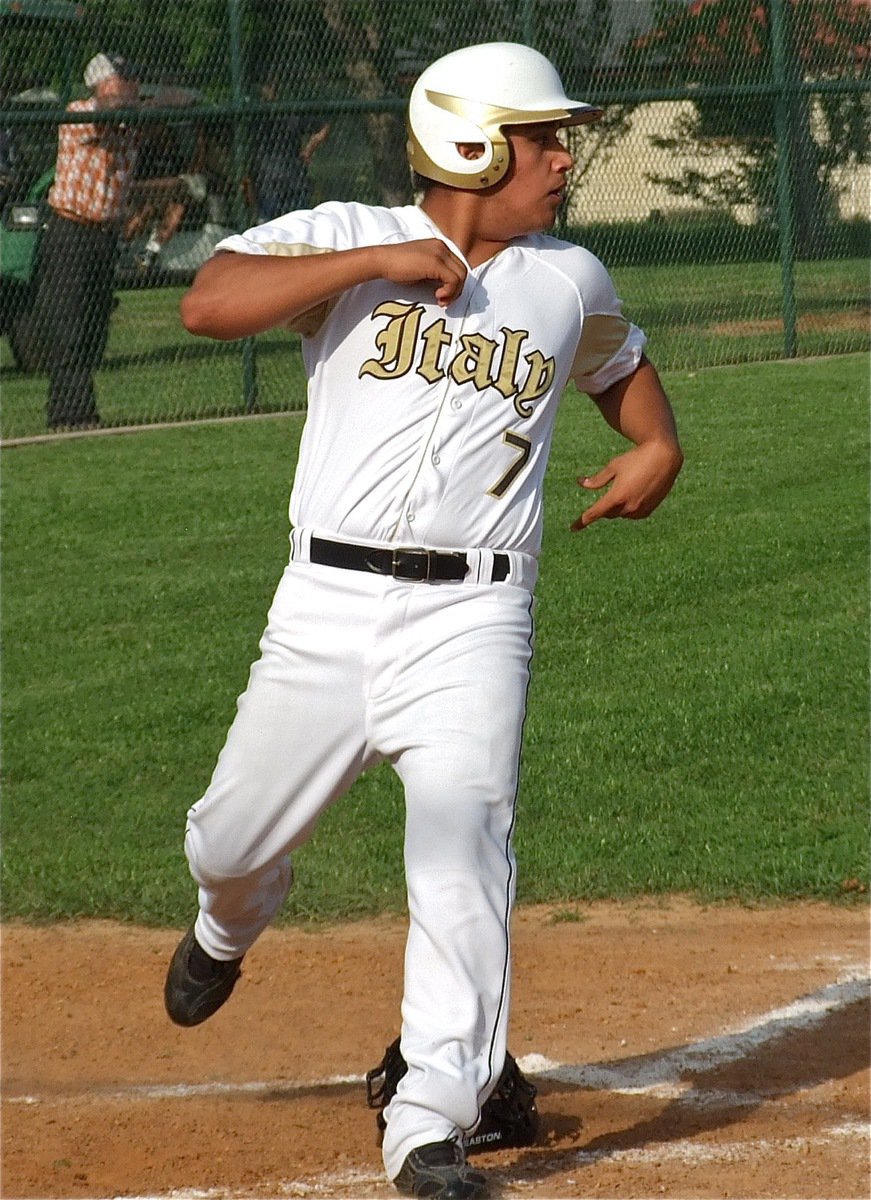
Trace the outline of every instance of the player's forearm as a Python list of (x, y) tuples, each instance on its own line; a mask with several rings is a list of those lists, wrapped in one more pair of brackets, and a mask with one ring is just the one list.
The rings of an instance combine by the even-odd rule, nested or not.
[(181, 315), (184, 326), (191, 333), (223, 340), (231, 340), (260, 333), (290, 321), (312, 308), (355, 285), (379, 277), (377, 249), (373, 247), (300, 257), (253, 255), (226, 252), (216, 255), (200, 269), (192, 286), (181, 300)]
[(638, 369), (626, 379), (622, 380), (594, 399), (608, 424), (634, 444), (660, 443), (682, 461), (682, 453), (673, 412), (654, 366), (644, 358)]
[(593, 475), (579, 478), (579, 485), (588, 491), (608, 490), (576, 519), (571, 528), (578, 531), (603, 518), (619, 518), (639, 519), (649, 516), (669, 493), (683, 465), (683, 456), (672, 411), (655, 369), (644, 359), (637, 371), (594, 398), (608, 423), (635, 445), (618, 455)]

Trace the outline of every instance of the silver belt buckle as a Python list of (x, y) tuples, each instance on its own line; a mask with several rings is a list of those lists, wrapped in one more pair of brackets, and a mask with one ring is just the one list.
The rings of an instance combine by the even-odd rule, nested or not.
[(428, 582), (433, 576), (433, 567), (437, 552), (421, 548), (407, 549), (397, 548), (392, 550), (391, 567), (391, 572), (394, 578), (404, 581), (417, 582)]

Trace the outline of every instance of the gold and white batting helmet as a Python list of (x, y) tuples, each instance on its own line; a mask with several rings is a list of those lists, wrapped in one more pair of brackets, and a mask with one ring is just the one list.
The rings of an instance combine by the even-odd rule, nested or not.
[[(421, 176), (456, 187), (476, 190), (494, 185), (505, 175), (510, 163), (510, 148), (503, 130), (508, 125), (556, 121), (562, 126), (585, 124), (599, 119), (603, 111), (590, 104), (568, 98), (555, 67), (545, 56), (530, 47), (517, 43), (497, 42), (471, 46), (449, 53), (426, 68), (415, 84), (411, 94), (408, 113), (408, 157), (411, 168)], [(459, 154), (458, 143), (484, 144), (484, 156), (471, 161)]]

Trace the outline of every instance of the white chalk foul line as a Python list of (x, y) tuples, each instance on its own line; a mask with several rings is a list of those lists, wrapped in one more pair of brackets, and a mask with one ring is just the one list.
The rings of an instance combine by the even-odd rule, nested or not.
[[(667, 1099), (683, 1097), (696, 1105), (757, 1103), (762, 1094), (695, 1088), (690, 1077), (738, 1061), (787, 1033), (821, 1024), (829, 1014), (871, 995), (871, 980), (856, 967), (843, 970), (841, 980), (786, 1006), (768, 1012), (735, 1030), (688, 1045), (611, 1063), (585, 1064), (560, 1064), (535, 1053), (522, 1057), (518, 1062), (526, 1074), (588, 1089), (626, 1094), (645, 1094)], [(311, 1081), (274, 1080), (233, 1083), (222, 1082), (139, 1085), (116, 1088), (89, 1087), (87, 1091), (44, 1096), (25, 1094), (5, 1096), (6, 1102), (29, 1105), (62, 1105), (100, 1101), (160, 1101), (223, 1095), (288, 1095), (308, 1090), (363, 1084), (363, 1075), (340, 1075)]]
[[(735, 1030), (688, 1045), (627, 1059), (616, 1063), (569, 1065), (556, 1063), (539, 1055), (527, 1055), (519, 1060), (521, 1069), (528, 1074), (590, 1089), (629, 1094), (643, 1093), (665, 1098), (683, 1096), (694, 1088), (690, 1077), (741, 1060), (783, 1035), (820, 1024), (832, 1013), (869, 996), (871, 980), (850, 970), (842, 981), (828, 986), (787, 1006), (773, 1010)], [(694, 1094), (698, 1101), (704, 1102), (705, 1092), (696, 1090)]]
[[(837, 1141), (844, 1151), (868, 1151), (869, 1131), (865, 1123), (852, 1122), (827, 1128), (815, 1137), (762, 1138), (713, 1144), (688, 1139), (641, 1148), (617, 1150), (578, 1151), (571, 1155), (561, 1155), (568, 1178), (562, 1181), (568, 1185), (581, 1183), (571, 1178), (572, 1169), (589, 1167), (603, 1160), (638, 1167), (679, 1162), (684, 1167), (734, 1163), (746, 1164), (768, 1157), (808, 1153)], [(393, 1197), (396, 1193), (383, 1174), (358, 1170), (344, 1170), (270, 1184), (270, 1196), (274, 1198), (339, 1197), (361, 1199), (377, 1195)], [(138, 1197), (132, 1200), (245, 1200), (238, 1192), (222, 1189), (176, 1189), (162, 1196)], [(543, 1193), (528, 1179), (512, 1178), (511, 1169), (492, 1168), (489, 1173), (499, 1181), (501, 1194), (542, 1197)]]
[(587, 1151), (577, 1151), (571, 1159), (580, 1166), (604, 1160), (629, 1164), (676, 1161), (689, 1165), (716, 1162), (749, 1162), (756, 1158), (774, 1154), (781, 1155), (786, 1151), (802, 1153), (836, 1141), (843, 1143), (855, 1141), (857, 1150), (863, 1143), (867, 1150), (871, 1131), (866, 1123), (857, 1122), (823, 1129), (820, 1134), (812, 1137), (799, 1136), (776, 1139), (756, 1138), (752, 1140), (710, 1143), (686, 1139), (643, 1148)]
[[(759, 1158), (790, 1153), (805, 1153), (837, 1141), (843, 1144), (851, 1140), (856, 1141), (856, 1149), (869, 1142), (869, 1127), (859, 1121), (824, 1129), (816, 1137), (790, 1137), (779, 1139), (758, 1139), (719, 1143), (702, 1143), (689, 1139), (642, 1148), (612, 1151), (605, 1149), (591, 1152), (579, 1151), (567, 1157), (567, 1170), (571, 1170), (569, 1163), (583, 1168), (602, 1160), (640, 1166), (676, 1161), (687, 1166), (734, 1162), (747, 1163)], [(384, 1177), (345, 1172), (340, 1175), (319, 1176), (317, 1180), (301, 1180), (280, 1185), (282, 1195), (302, 1196), (322, 1194), (334, 1196), (353, 1183), (368, 1187), (384, 1182)], [(509, 1193), (529, 1194), (530, 1183), (512, 1180), (510, 1168), (502, 1172), (497, 1169), (491, 1172), (495, 1178), (502, 1174), (503, 1189)]]
[(94, 1086), (85, 1092), (63, 1093), (53, 1096), (21, 1095), (5, 1097), (6, 1102), (32, 1105), (41, 1104), (66, 1104), (77, 1101), (161, 1101), (220, 1096), (277, 1095), (349, 1085), (361, 1085), (366, 1081), (363, 1075), (339, 1075), (311, 1081), (297, 1081), (282, 1079), (269, 1081), (188, 1083), (143, 1085), (132, 1085), (121, 1088)]

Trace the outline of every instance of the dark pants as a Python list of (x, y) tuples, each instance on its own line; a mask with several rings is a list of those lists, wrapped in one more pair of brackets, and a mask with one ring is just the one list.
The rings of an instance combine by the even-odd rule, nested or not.
[(114, 271), (119, 237), (115, 229), (84, 225), (52, 213), (40, 245), (37, 292), (34, 313), (48, 346), (49, 389), (47, 408), (47, 427), (93, 425), (99, 421), (92, 374), (100, 366), (106, 346), (113, 301)]
[(267, 175), (255, 180), (255, 190), (257, 218), (260, 223), (272, 220), (287, 213), (310, 207), (312, 199), (312, 189), (305, 171), (299, 174), (290, 171), (284, 177)]

